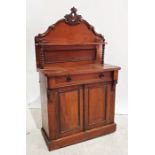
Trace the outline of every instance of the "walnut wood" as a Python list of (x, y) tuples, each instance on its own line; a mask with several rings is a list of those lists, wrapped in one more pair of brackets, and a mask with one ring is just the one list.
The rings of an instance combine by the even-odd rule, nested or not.
[(114, 123), (115, 103), (115, 95), (116, 89), (115, 89), (118, 78), (118, 71), (120, 67), (104, 64), (104, 58), (105, 38), (100, 34), (96, 33), (94, 29), (86, 20), (82, 19), (82, 16), (77, 14), (77, 9), (73, 7), (70, 14), (65, 15), (64, 19), (60, 20), (48, 28), (46, 32), (35, 37), (36, 61), (37, 70), (39, 73), (40, 81), (42, 117), (42, 133), (43, 135), (49, 150), (57, 149), (62, 147), (80, 142), (106, 134), (110, 133), (116, 130), (116, 124)]

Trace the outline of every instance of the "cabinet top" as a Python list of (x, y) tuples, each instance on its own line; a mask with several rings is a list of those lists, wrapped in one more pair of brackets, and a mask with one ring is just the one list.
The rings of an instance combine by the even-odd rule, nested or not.
[(103, 64), (87, 64), (87, 65), (71, 66), (73, 67), (67, 66), (62, 66), (54, 65), (48, 66), (43, 69), (38, 69), (38, 71), (43, 72), (45, 75), (50, 76), (57, 76), (68, 75), (66, 74), (70, 75), (81, 74), (93, 73), (104, 72), (109, 71), (120, 70), (120, 67), (106, 64), (102, 65)]

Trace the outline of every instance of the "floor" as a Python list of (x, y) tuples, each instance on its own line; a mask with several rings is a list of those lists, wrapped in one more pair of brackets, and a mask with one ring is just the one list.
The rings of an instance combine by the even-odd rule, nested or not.
[(49, 152), (47, 148), (43, 138), (41, 134), (40, 127), (41, 129), (41, 110), (39, 109), (27, 109), (27, 138), (27, 155), (127, 155), (127, 145), (128, 147), (127, 140), (128, 136), (127, 138), (128, 133), (127, 128), (128, 120), (127, 115), (116, 115), (117, 131), (111, 134), (97, 138), (84, 142), (66, 147), (56, 150)]

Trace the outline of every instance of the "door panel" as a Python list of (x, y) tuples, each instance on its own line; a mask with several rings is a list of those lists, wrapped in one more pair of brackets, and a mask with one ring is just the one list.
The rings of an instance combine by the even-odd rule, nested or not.
[(110, 92), (106, 90), (108, 90), (108, 85), (103, 83), (96, 83), (98, 84), (93, 84), (85, 85), (85, 128), (88, 129), (89, 129), (103, 125), (107, 123), (107, 100), (108, 92)]
[(102, 122), (103, 121), (106, 119), (105, 114), (106, 114), (105, 107), (106, 109), (105, 101), (106, 103), (105, 98), (106, 100), (105, 95), (106, 87), (102, 88), (104, 87), (91, 87), (93, 88), (89, 88), (88, 93), (88, 98), (89, 102), (88, 109), (89, 115), (88, 113), (89, 118), (88, 120), (90, 125)]
[(60, 89), (58, 92), (58, 111), (57, 116), (58, 114), (59, 130), (59, 136), (61, 137), (69, 135), (75, 133), (80, 132), (83, 128), (83, 94), (82, 87), (78, 86), (73, 86), (75, 87), (71, 87)]
[(60, 118), (61, 132), (64, 132), (72, 130), (79, 127), (79, 119), (78, 121), (79, 113), (79, 103), (78, 99), (79, 95), (78, 93), (80, 92), (76, 92), (79, 90), (72, 90), (74, 91), (63, 92), (59, 94), (60, 100), (59, 105), (60, 103)]

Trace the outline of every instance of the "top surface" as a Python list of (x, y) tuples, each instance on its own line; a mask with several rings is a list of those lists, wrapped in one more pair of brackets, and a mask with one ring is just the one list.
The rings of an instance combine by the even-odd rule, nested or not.
[(102, 72), (109, 71), (120, 70), (120, 67), (106, 64), (86, 64), (88, 65), (83, 65), (68, 67), (56, 66), (54, 65), (48, 66), (43, 69), (38, 69), (38, 71), (43, 72), (45, 75), (50, 76), (60, 76), (70, 74), (70, 75), (79, 74), (93, 73)]

